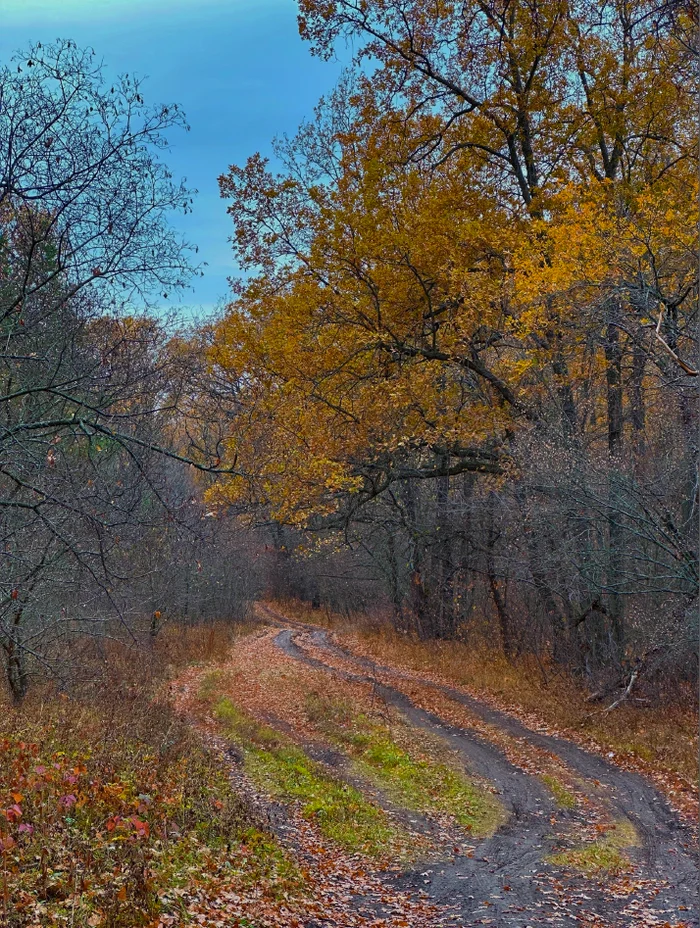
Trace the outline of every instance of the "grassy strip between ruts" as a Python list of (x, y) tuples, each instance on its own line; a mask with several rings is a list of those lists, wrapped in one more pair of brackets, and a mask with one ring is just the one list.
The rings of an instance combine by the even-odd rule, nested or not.
[(310, 693), (306, 706), (308, 716), (327, 737), (349, 754), (357, 771), (383, 789), (392, 800), (406, 808), (424, 813), (437, 813), (447, 815), (476, 836), (486, 836), (494, 833), (505, 818), (503, 807), (490, 791), (473, 781), (457, 766), (437, 761), (431, 754), (431, 748), (444, 751), (445, 745), (437, 739), (431, 739), (407, 727), (398, 744), (400, 725), (390, 727), (360, 713), (353, 713), (346, 704)]
[(639, 845), (639, 838), (632, 824), (626, 819), (618, 819), (605, 834), (596, 840), (550, 855), (547, 860), (556, 866), (583, 873), (588, 876), (603, 876), (616, 875), (630, 869), (631, 865), (629, 858), (623, 853), (624, 849)]
[(577, 803), (577, 798), (574, 792), (566, 787), (559, 778), (551, 774), (541, 774), (540, 779), (553, 796), (558, 806), (563, 809), (572, 809), (576, 807)]
[[(323, 835), (351, 853), (364, 853), (371, 857), (409, 859), (415, 855), (416, 844), (415, 837), (391, 821), (383, 810), (370, 802), (354, 787), (330, 775), (322, 765), (310, 759), (303, 750), (277, 731), (258, 722), (240, 709), (225, 695), (214, 702), (214, 715), (223, 726), (226, 734), (243, 752), (245, 770), (254, 782), (274, 796), (299, 803), (303, 815), (315, 823)], [(211, 681), (204, 680), (204, 693), (211, 692)]]

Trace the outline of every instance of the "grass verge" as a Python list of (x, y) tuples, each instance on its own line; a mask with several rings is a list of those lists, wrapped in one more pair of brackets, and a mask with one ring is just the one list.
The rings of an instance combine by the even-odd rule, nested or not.
[(557, 778), (550, 774), (541, 774), (540, 779), (551, 793), (559, 807), (563, 809), (572, 809), (576, 807), (577, 803), (576, 795), (569, 789)]
[[(226, 734), (242, 750), (246, 771), (257, 784), (274, 796), (299, 803), (303, 815), (315, 823), (323, 835), (353, 853), (359, 852), (378, 858), (390, 856), (408, 860), (414, 853), (412, 836), (390, 821), (382, 809), (366, 800), (357, 789), (327, 773), (323, 766), (309, 758), (303, 750), (275, 730), (259, 723), (242, 711), (225, 695), (214, 703), (214, 715), (222, 724)], [(211, 692), (212, 682), (204, 679), (204, 694)]]

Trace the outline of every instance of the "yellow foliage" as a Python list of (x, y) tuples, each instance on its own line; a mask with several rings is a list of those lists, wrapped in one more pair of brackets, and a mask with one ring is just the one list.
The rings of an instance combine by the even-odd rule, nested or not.
[[(280, 149), (289, 170), (276, 178), (259, 155), (221, 179), (222, 195), (230, 199), (239, 258), (245, 267), (259, 271), (242, 284), (215, 331), (209, 362), (240, 377), (242, 410), (233, 424), (229, 452), (247, 478), (231, 478), (210, 492), (215, 501), (255, 500), (280, 519), (299, 523), (334, 512), (343, 499), (374, 494), (400, 465), (421, 469), (441, 454), (463, 463), (472, 452), (506, 459), (509, 436), (551, 416), (552, 395), (565, 384), (575, 393), (585, 385), (593, 409), (605, 375), (601, 347), (611, 300), (620, 306), (622, 330), (654, 356), (648, 324), (659, 308), (692, 292), (697, 268), (697, 181), (691, 98), (683, 84), (687, 63), (674, 36), (651, 28), (625, 40), (625, 21), (598, 29), (592, 4), (565, 4), (556, 0), (514, 5), (514, 20), (484, 21), (480, 27), (500, 43), (479, 42), (477, 32), (457, 35), (452, 28), (455, 4), (412, 2), (413, 44), (406, 44), (397, 0), (386, 0), (367, 48), (381, 65), (371, 84), (359, 73), (345, 81), (293, 140)], [(344, 5), (303, 0), (301, 32), (323, 49), (335, 29), (364, 32)], [(451, 75), (451, 84), (434, 80), (420, 64), (428, 60)], [(475, 77), (499, 66), (488, 100)], [(444, 107), (427, 104), (435, 87), (442, 88)]]

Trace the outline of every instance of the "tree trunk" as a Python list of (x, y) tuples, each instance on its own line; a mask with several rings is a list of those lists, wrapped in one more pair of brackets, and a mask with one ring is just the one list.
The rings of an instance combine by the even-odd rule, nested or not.
[(639, 469), (645, 450), (645, 425), (646, 415), (643, 388), (643, 383), (646, 361), (646, 353), (641, 345), (635, 345), (632, 358), (632, 374), (630, 384), (630, 414), (632, 429), (632, 438), (635, 463), (635, 470)]
[(422, 640), (430, 637), (427, 607), (427, 596), (424, 580), (424, 545), (417, 521), (417, 511), (415, 495), (415, 488), (410, 480), (404, 484), (404, 499), (410, 539), (410, 592), (409, 597), (411, 612), (413, 616), (416, 632)]
[(394, 622), (397, 627), (403, 629), (405, 626), (405, 620), (403, 608), (403, 601), (394, 533), (390, 530), (387, 533), (387, 555), (389, 570), (389, 575), (390, 597), (392, 604), (394, 615)]
[[(606, 362), (608, 437), (608, 445), (611, 456), (616, 457), (621, 454), (623, 442), (623, 404), (622, 381), (622, 347), (620, 343), (618, 327), (613, 319), (607, 326), (605, 345), (604, 349)], [(613, 310), (616, 319), (618, 313), (618, 304), (615, 300)]]
[(609, 620), (613, 657), (619, 661), (624, 653), (624, 631), (623, 608), (619, 588), (623, 564), (623, 538), (622, 515), (619, 497), (619, 471), (623, 446), (623, 414), (622, 361), (623, 353), (617, 321), (620, 314), (620, 306), (617, 298), (610, 302), (610, 317), (607, 325), (605, 347), (607, 394), (608, 443), (610, 458), (609, 468), (610, 480), (609, 486), (607, 609)]
[(28, 689), (28, 675), (25, 657), (20, 640), (21, 622), (23, 611), (20, 607), (15, 613), (13, 624), (13, 630), (8, 640), (2, 643), (6, 658), (6, 676), (12, 699), (16, 705), (20, 704), (26, 696)]
[(494, 528), (494, 506), (495, 496), (492, 491), (489, 496), (487, 536), (486, 547), (486, 571), (489, 587), (494, 604), (498, 621), (504, 654), (509, 660), (513, 655), (512, 625), (503, 594), (499, 587), (495, 566), (494, 551), (498, 535)]

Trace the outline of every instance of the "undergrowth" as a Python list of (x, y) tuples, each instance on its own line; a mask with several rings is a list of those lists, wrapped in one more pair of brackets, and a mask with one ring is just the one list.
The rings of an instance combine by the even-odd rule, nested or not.
[(161, 675), (116, 654), (99, 686), (93, 685), (67, 697), (47, 688), (33, 694), (20, 708), (0, 704), (0, 924), (9, 928), (66, 923), (74, 928), (129, 928), (153, 924), (166, 913), (178, 913), (179, 923), (190, 922), (184, 900), (206, 892), (223, 881), (234, 888), (254, 885), (271, 899), (296, 891), (302, 882), (296, 867), (235, 794), (222, 763), (202, 745), (157, 691)]

